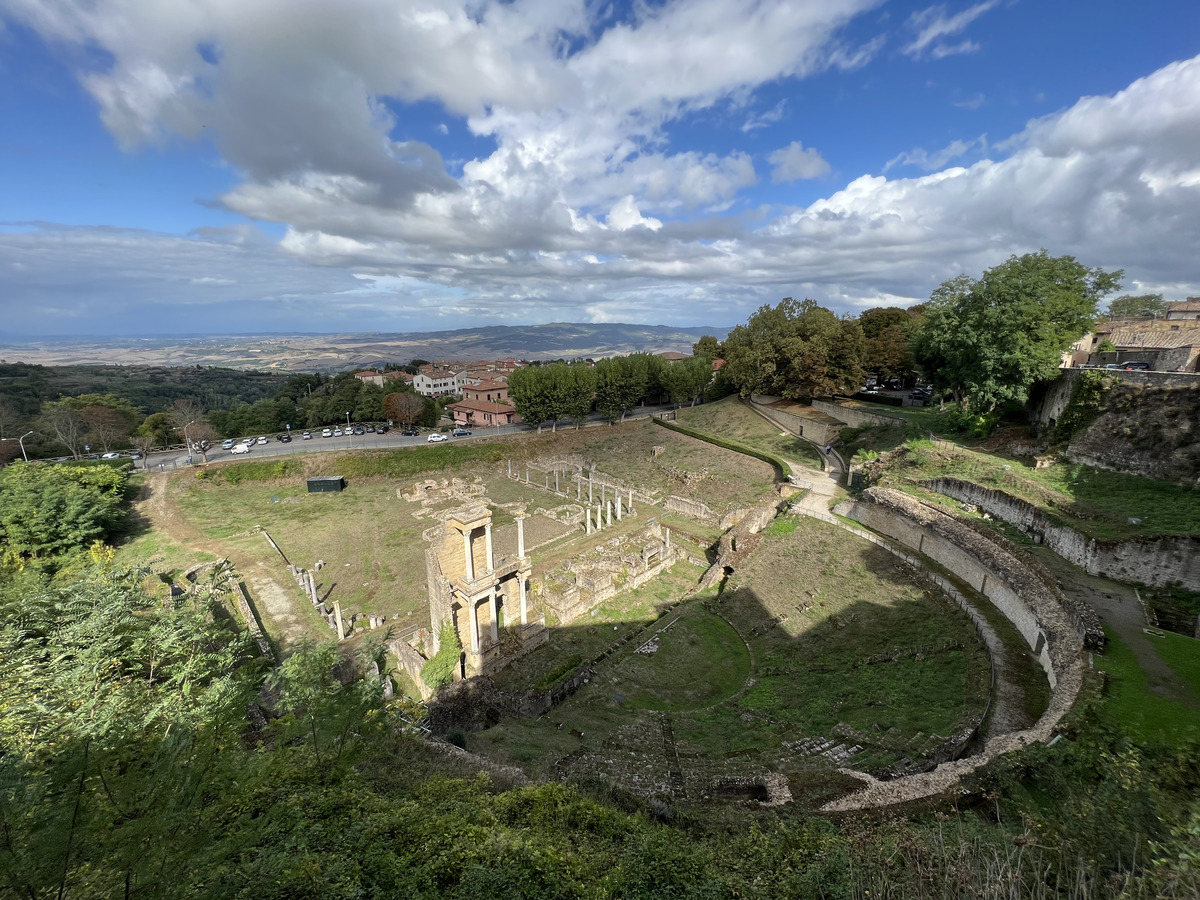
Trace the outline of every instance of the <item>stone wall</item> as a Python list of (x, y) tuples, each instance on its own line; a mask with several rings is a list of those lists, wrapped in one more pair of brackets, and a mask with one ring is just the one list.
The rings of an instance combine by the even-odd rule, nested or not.
[(851, 427), (859, 427), (875, 425), (887, 426), (908, 424), (906, 419), (844, 406), (836, 403), (815, 399), (811, 402), (813, 408), (839, 419)]
[(926, 487), (965, 503), (971, 503), (1016, 527), (1037, 541), (1042, 541), (1059, 555), (1091, 574), (1156, 586), (1165, 586), (1177, 583), (1188, 590), (1200, 591), (1200, 539), (1195, 536), (1177, 536), (1106, 542), (1088, 538), (1072, 528), (1054, 522), (1032, 504), (1003, 492), (953, 478), (939, 478), (924, 483)]
[(708, 507), (705, 503), (687, 498), (672, 495), (667, 498), (664, 504), (664, 508), (667, 512), (680, 514), (714, 526), (720, 525), (720, 517)]
[(1000, 755), (1050, 738), (1062, 717), (1069, 711), (1083, 682), (1082, 642), (1058, 597), (1021, 560), (960, 521), (901, 492), (875, 487), (863, 492), (858, 500), (841, 504), (837, 510), (947, 568), (985, 595), (1018, 629), (1045, 670), (1052, 689), (1048, 707), (1032, 728), (990, 737), (979, 754), (939, 765), (932, 771), (882, 782), (863, 774), (842, 770), (863, 780), (863, 789), (822, 807), (823, 812), (838, 812), (900, 803), (937, 795), (954, 789), (960, 779)]
[(751, 401), (755, 410), (779, 427), (815, 445), (825, 446), (837, 439), (845, 421), (838, 413), (831, 413), (826, 409), (818, 409), (814, 401), (812, 408), (824, 414), (829, 414), (840, 420), (835, 423), (814, 417), (810, 418), (782, 409), (767, 405), (781, 398), (765, 395), (752, 395)]

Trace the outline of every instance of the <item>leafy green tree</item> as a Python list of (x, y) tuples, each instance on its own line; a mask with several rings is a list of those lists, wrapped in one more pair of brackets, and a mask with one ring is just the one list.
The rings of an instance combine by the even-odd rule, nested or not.
[(591, 411), (593, 405), (596, 386), (596, 376), (593, 368), (584, 362), (578, 362), (570, 365), (569, 369), (570, 377), (569, 397), (565, 409), (566, 416), (571, 419), (577, 428), (582, 426)]
[(552, 417), (553, 412), (551, 400), (548, 393), (548, 385), (542, 375), (542, 367), (526, 366), (514, 370), (510, 375), (508, 382), (509, 395), (511, 402), (526, 424), (537, 427), (540, 432), (543, 424)]
[(863, 355), (863, 366), (866, 371), (884, 377), (907, 377), (915, 373), (916, 367), (909, 350), (910, 339), (917, 329), (918, 319), (908, 311), (892, 307), (880, 307), (864, 311), (858, 319), (866, 342)]
[(989, 413), (1005, 401), (1026, 401), (1032, 383), (1056, 377), (1063, 351), (1091, 328), (1100, 298), (1119, 288), (1120, 270), (1110, 273), (1082, 266), (1073, 256), (1052, 257), (1044, 250), (1010, 259), (974, 280), (964, 275), (943, 283), (933, 294), (925, 311), (926, 319), (914, 342), (914, 357), (936, 387), (953, 391), (955, 398)]
[(173, 418), (167, 413), (153, 413), (147, 417), (137, 430), (138, 434), (154, 437), (156, 446), (165, 447), (180, 442), (180, 437), (176, 430)]
[(1109, 304), (1105, 314), (1111, 318), (1129, 318), (1160, 317), (1166, 314), (1167, 305), (1161, 294), (1130, 295), (1126, 294), (1113, 299)]
[(843, 322), (832, 312), (809, 299), (798, 302), (789, 297), (775, 307), (763, 306), (743, 325), (730, 332), (725, 342), (726, 376), (737, 385), (743, 396), (753, 393), (766, 393), (791, 398), (819, 397), (856, 388), (862, 380), (861, 355), (863, 351), (862, 331), (856, 322)]
[(693, 356), (706, 355), (712, 358), (723, 358), (722, 353), (723, 349), (716, 336), (704, 335), (693, 346)]
[(19, 462), (0, 470), (0, 544), (21, 555), (43, 557), (63, 554), (106, 536), (125, 516), (122, 506), (126, 478), (122, 471), (108, 466), (97, 466), (88, 468), (37, 465)]
[(597, 360), (595, 367), (596, 386), (595, 401), (597, 410), (612, 423), (622, 417), (625, 408), (622, 399), (622, 372), (619, 362), (614, 358)]

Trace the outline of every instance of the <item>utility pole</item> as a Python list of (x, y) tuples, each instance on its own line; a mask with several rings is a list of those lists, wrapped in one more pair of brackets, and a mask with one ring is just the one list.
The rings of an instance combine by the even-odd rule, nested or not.
[(23, 457), (25, 462), (28, 462), (28, 457), (24, 447), (23, 442), (24, 438), (29, 436), (35, 433), (35, 431), (31, 430), (19, 438), (19, 441)]

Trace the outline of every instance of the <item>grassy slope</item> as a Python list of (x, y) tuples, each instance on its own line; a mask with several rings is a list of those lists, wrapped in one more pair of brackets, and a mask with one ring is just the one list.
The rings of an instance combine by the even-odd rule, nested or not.
[(679, 410), (676, 417), (679, 423), (695, 430), (733, 440), (788, 460), (819, 469), (822, 465), (819, 456), (812, 446), (799, 438), (784, 433), (741, 403), (735, 395), (716, 402)]

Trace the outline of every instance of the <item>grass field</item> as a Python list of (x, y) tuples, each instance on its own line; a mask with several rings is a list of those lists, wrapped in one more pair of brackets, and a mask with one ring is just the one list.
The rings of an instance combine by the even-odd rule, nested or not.
[(1190, 691), (1190, 705), (1174, 702), (1151, 692), (1144, 674), (1138, 665), (1135, 656), (1113, 631), (1108, 631), (1109, 643), (1103, 655), (1096, 658), (1096, 666), (1109, 674), (1109, 693), (1103, 708), (1105, 713), (1119, 723), (1136, 739), (1169, 745), (1176, 745), (1200, 739), (1200, 641), (1167, 632), (1163, 638), (1155, 638), (1154, 648)]
[[(918, 440), (910, 442), (907, 455), (889, 471), (885, 482), (905, 490), (912, 482), (940, 476), (955, 476), (1004, 491), (1034, 504), (1056, 519), (1092, 537), (1106, 541), (1161, 534), (1184, 534), (1200, 532), (1200, 492), (1166, 482), (1064, 462), (1041, 469), (1033, 469), (1027, 460), (1017, 460), (944, 444)], [(1142, 520), (1137, 525), (1129, 522), (1130, 517)]]
[(747, 407), (734, 395), (713, 403), (680, 409), (675, 417), (680, 424), (701, 432), (732, 440), (796, 463), (818, 469), (823, 465), (815, 449), (805, 441), (784, 432)]
[[(855, 765), (882, 766), (904, 755), (920, 753), (981, 713), (989, 681), (987, 658), (971, 625), (956, 607), (914, 582), (885, 551), (810, 519), (796, 519), (769, 532), (747, 565), (736, 573), (720, 597), (701, 595), (653, 625), (599, 666), (595, 680), (541, 719), (511, 719), (490, 730), (466, 736), (469, 748), (524, 767), (534, 776), (551, 775), (562, 758), (580, 776), (600, 765), (618, 782), (636, 786), (663, 774), (672, 765), (660, 734), (663, 714), (669, 715), (678, 762), (689, 785), (726, 774), (779, 769), (802, 781), (829, 764), (796, 751), (797, 742), (818, 736), (864, 747)], [(648, 620), (637, 617), (617, 624), (564, 629), (569, 647), (547, 647), (519, 662), (505, 679), (506, 686), (529, 686), (572, 652), (583, 656)], [(658, 629), (668, 625), (653, 656), (635, 652)]]

